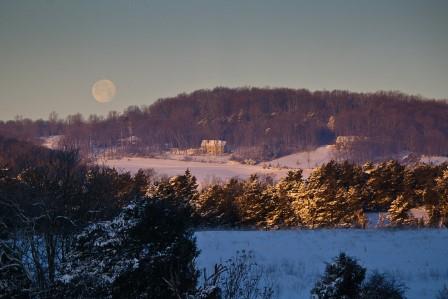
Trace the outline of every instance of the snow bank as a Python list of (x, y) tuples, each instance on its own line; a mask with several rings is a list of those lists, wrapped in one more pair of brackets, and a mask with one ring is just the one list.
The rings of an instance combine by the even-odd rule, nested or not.
[(435, 230), (423, 229), (421, 230), (303, 230), (281, 231), (204, 231), (196, 232), (197, 243), (201, 253), (197, 261), (198, 267), (202, 268), (206, 267), (209, 274), (214, 264), (224, 261), (235, 255), (238, 250), (252, 250), (259, 264), (263, 265), (268, 273), (278, 286), (279, 299), (304, 298), (309, 298), (310, 290), (318, 277), (324, 270), (325, 264), (342, 251), (357, 258), (361, 264), (370, 272), (374, 270), (391, 273), (407, 285), (408, 289), (406, 293), (409, 299), (435, 298), (437, 293), (448, 281), (448, 230)]

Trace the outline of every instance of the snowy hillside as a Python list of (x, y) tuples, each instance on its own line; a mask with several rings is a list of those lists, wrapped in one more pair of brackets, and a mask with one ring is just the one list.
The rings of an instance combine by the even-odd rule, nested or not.
[(292, 168), (298, 168), (307, 169), (314, 168), (330, 161), (335, 158), (333, 156), (334, 145), (325, 145), (309, 151), (304, 151), (285, 156), (278, 159), (272, 160), (270, 163), (275, 166), (277, 165)]
[(199, 268), (207, 267), (210, 272), (215, 262), (223, 262), (235, 255), (238, 250), (253, 251), (258, 263), (262, 265), (267, 273), (277, 286), (279, 299), (309, 298), (310, 290), (319, 275), (323, 273), (325, 262), (329, 262), (332, 258), (342, 251), (357, 258), (360, 264), (367, 268), (370, 274), (372, 270), (390, 273), (406, 284), (408, 288), (406, 295), (410, 299), (435, 298), (437, 293), (448, 281), (448, 234), (448, 230), (435, 230), (424, 229), (420, 230), (329, 230), (275, 231), (202, 231), (196, 233), (197, 241), (201, 253), (197, 261)]

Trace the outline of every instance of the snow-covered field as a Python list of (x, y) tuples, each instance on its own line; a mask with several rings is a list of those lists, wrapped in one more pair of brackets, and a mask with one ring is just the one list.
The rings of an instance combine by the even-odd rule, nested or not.
[(216, 157), (210, 156), (195, 156), (189, 157), (193, 161), (183, 161), (178, 157), (171, 156), (168, 158), (142, 158), (126, 157), (119, 159), (111, 160), (107, 160), (103, 163), (108, 166), (114, 167), (120, 170), (134, 173), (141, 168), (152, 168), (159, 174), (170, 176), (183, 174), (187, 168), (195, 175), (199, 182), (204, 182), (212, 180), (215, 178), (226, 180), (233, 177), (246, 178), (253, 174), (268, 174), (278, 179), (286, 175), (288, 169), (299, 168), (304, 169), (304, 177), (308, 176), (311, 171), (311, 169), (328, 162), (332, 159), (333, 145), (319, 147), (313, 151), (295, 153), (269, 162), (264, 162), (257, 165), (248, 165), (228, 160), (227, 156), (220, 156)]
[(226, 180), (233, 177), (246, 178), (255, 173), (262, 174), (268, 174), (278, 178), (279, 178), (287, 174), (288, 169), (268, 169), (264, 168), (260, 165), (246, 165), (235, 162), (220, 163), (214, 162), (210, 163), (206, 162), (188, 161), (183, 161), (167, 159), (145, 158), (124, 158), (117, 160), (106, 160), (105, 165), (117, 168), (118, 170), (129, 171), (133, 174), (141, 168), (152, 168), (159, 174), (171, 176), (183, 174), (188, 167), (194, 176), (201, 182), (211, 181), (215, 178)]
[(215, 263), (223, 262), (232, 257), (240, 250), (252, 251), (258, 263), (263, 266), (266, 272), (278, 287), (278, 299), (309, 298), (310, 290), (318, 277), (324, 271), (325, 263), (342, 251), (357, 258), (361, 264), (370, 272), (374, 270), (391, 273), (409, 287), (406, 293), (407, 298), (414, 299), (434, 298), (444, 284), (448, 285), (448, 230), (435, 230), (423, 229), (421, 230), (302, 230), (280, 231), (202, 231), (196, 232), (198, 246), (201, 251), (196, 264), (201, 268), (207, 267), (209, 274)]

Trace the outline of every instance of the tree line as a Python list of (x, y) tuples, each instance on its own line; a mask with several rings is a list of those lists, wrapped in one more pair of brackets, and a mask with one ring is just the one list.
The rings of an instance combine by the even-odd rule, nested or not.
[[(170, 98), (161, 99), (149, 106), (138, 107), (131, 106), (121, 113), (112, 110), (106, 117), (94, 115), (85, 118), (80, 114), (69, 115), (65, 120), (58, 118), (57, 114), (51, 113), (48, 120), (33, 120), (18, 118), (12, 121), (0, 121), (0, 134), (34, 142), (36, 137), (56, 135), (65, 135), (63, 144), (80, 148), (82, 154), (98, 153), (107, 149), (143, 155), (171, 148), (198, 148), (202, 139), (219, 139), (226, 140), (238, 159), (248, 157), (258, 161), (270, 159), (298, 150), (306, 150), (325, 144), (333, 143), (338, 136), (361, 136), (352, 146), (349, 152), (343, 151), (342, 157), (354, 161), (365, 161), (378, 158), (387, 159), (403, 152), (411, 152), (428, 155), (448, 155), (448, 106), (446, 101), (437, 101), (395, 92), (358, 93), (346, 91), (310, 91), (305, 89), (269, 88), (226, 88), (221, 87), (211, 90), (200, 90)], [(123, 140), (131, 136), (138, 136), (138, 144), (129, 144)]]
[[(286, 177), (275, 183), (271, 178), (254, 175), (246, 180), (231, 179), (228, 183), (207, 185), (196, 197), (194, 204), (201, 224), (207, 226), (253, 227), (266, 228), (286, 228), (290, 227), (315, 228), (351, 227), (365, 228), (368, 224), (367, 212), (382, 213), (383, 217), (377, 225), (394, 227), (407, 226), (420, 226), (439, 227), (448, 225), (448, 172), (447, 165), (438, 165), (418, 164), (410, 166), (404, 166), (395, 161), (388, 161), (377, 164), (369, 163), (361, 166), (347, 162), (332, 161), (315, 169), (308, 178), (304, 179), (301, 170), (290, 171)], [(427, 213), (427, 219), (416, 220), (410, 213), (412, 208), (423, 208)]]

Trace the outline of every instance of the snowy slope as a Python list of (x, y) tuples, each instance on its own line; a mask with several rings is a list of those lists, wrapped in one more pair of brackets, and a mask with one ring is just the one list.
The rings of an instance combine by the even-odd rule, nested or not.
[(278, 159), (272, 160), (270, 163), (275, 166), (277, 165), (292, 168), (298, 168), (307, 169), (314, 168), (330, 161), (335, 158), (333, 158), (334, 145), (325, 145), (318, 148), (314, 150), (296, 153), (282, 157)]
[(266, 231), (201, 231), (196, 233), (198, 247), (202, 251), (196, 262), (200, 268), (207, 267), (210, 271), (215, 262), (222, 262), (235, 255), (238, 250), (252, 250), (259, 264), (263, 265), (278, 287), (280, 299), (303, 298), (309, 298), (309, 292), (317, 278), (323, 271), (325, 266), (324, 262), (329, 261), (341, 251), (359, 259), (360, 263), (370, 271), (375, 270), (391, 273), (404, 282), (408, 288), (406, 294), (409, 299), (435, 298), (437, 293), (448, 281), (448, 230), (433, 230), (423, 229), (421, 230), (320, 230)]

